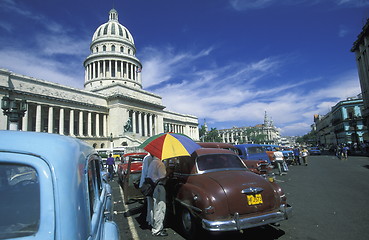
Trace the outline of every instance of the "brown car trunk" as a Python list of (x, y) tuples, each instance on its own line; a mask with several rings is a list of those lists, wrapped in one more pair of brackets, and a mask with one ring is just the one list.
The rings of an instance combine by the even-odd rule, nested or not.
[[(237, 212), (241, 215), (247, 214), (267, 212), (275, 209), (279, 207), (280, 200), (279, 199), (278, 194), (275, 193), (272, 185), (263, 178), (253, 173), (246, 171), (234, 171), (230, 174), (222, 174), (222, 172), (218, 172), (208, 173), (207, 176), (211, 178), (215, 181), (221, 184), (223, 190), (227, 197), (228, 206), (229, 212), (232, 215)], [(250, 192), (248, 189), (251, 188), (261, 188), (262, 190), (260, 193), (262, 197), (262, 203), (254, 205), (249, 205), (247, 199), (247, 195), (255, 195), (253, 193), (242, 193), (243, 190), (248, 190), (245, 192)], [(248, 181), (242, 182), (242, 179), (248, 179)]]

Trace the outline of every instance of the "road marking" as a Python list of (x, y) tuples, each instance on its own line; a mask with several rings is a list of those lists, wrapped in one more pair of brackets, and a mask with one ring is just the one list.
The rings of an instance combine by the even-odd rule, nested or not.
[[(131, 216), (128, 216), (127, 218), (130, 231), (133, 239), (135, 240), (139, 240), (138, 234), (133, 222), (133, 220)], [(121, 187), (119, 187), (122, 199), (122, 203), (124, 207), (124, 212), (127, 212), (129, 209), (127, 205), (125, 204), (124, 199), (124, 194)]]

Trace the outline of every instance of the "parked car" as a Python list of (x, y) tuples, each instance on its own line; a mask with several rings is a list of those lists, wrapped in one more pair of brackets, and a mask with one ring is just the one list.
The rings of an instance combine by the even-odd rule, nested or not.
[(124, 201), (127, 202), (131, 199), (143, 197), (139, 189), (139, 183), (141, 175), (142, 170), (143, 158), (148, 154), (145, 152), (130, 153), (124, 154), (122, 158), (122, 163), (118, 164), (117, 171), (118, 179), (122, 187), (124, 194)]
[(44, 133), (13, 131), (0, 131), (0, 239), (72, 239), (119, 239), (119, 231), (117, 226), (112, 220), (112, 189), (106, 181), (102, 171), (102, 161), (94, 149), (82, 141), (75, 138), (53, 134)]
[(309, 154), (312, 155), (321, 155), (321, 150), (317, 147), (310, 147), (308, 150)]
[(260, 158), (261, 159), (256, 158), (254, 159), (250, 158), (248, 159), (242, 158), (241, 154), (242, 155), (240, 150), (234, 145), (229, 143), (211, 142), (200, 142), (199, 145), (205, 148), (216, 148), (227, 149), (232, 151), (239, 155), (245, 163), (249, 170), (257, 174), (261, 175), (265, 175), (270, 173), (271, 171), (271, 166), (267, 161), (267, 160)]
[(211, 148), (200, 148), (193, 153), (191, 157), (180, 157), (176, 159), (173, 168), (173, 176), (169, 178), (166, 184), (168, 196), (168, 210), (171, 211), (175, 219), (179, 219), (179, 223), (184, 235), (188, 238), (194, 237), (199, 229), (202, 228), (208, 231), (229, 231), (240, 230), (275, 223), (288, 219), (292, 211), (292, 207), (286, 203), (286, 196), (283, 191), (277, 184), (249, 171), (238, 155), (228, 150)]

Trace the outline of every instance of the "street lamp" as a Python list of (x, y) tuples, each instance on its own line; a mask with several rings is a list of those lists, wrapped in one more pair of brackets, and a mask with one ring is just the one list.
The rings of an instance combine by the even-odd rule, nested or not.
[(26, 111), (27, 111), (27, 104), (26, 100), (16, 100), (10, 97), (6, 96), (2, 97), (1, 107), (3, 111), (3, 114), (7, 116), (10, 123), (9, 126), (9, 130), (18, 130), (18, 124), (20, 119), (24, 116)]
[(112, 152), (113, 150), (113, 135), (111, 132), (109, 138), (110, 142), (110, 146)]

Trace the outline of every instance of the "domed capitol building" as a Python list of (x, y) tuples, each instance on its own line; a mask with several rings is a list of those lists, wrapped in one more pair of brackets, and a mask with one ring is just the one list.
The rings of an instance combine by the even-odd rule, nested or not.
[[(46, 132), (72, 136), (82, 139), (96, 148), (110, 147), (111, 142), (116, 146), (137, 146), (150, 136), (164, 132), (173, 132), (185, 134), (195, 140), (199, 139), (198, 120), (197, 116), (166, 111), (160, 96), (142, 89), (142, 81), (141, 74), (142, 64), (136, 56), (136, 49), (132, 35), (126, 27), (119, 23), (117, 10), (113, 9), (109, 13), (109, 21), (99, 26), (93, 35), (90, 47), (91, 54), (83, 62), (85, 69), (84, 90), (74, 88), (14, 73), (5, 69), (0, 69), (0, 97), (8, 96), (14, 99), (27, 101), (27, 110), (19, 122), (18, 129), (24, 131)], [(0, 113), (0, 130), (9, 129), (9, 119), (4, 115)]]

